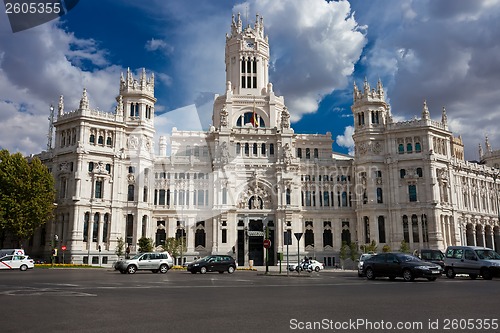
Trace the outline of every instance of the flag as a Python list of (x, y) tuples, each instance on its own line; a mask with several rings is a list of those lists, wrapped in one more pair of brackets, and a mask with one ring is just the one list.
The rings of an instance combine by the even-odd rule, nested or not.
[(258, 123), (257, 125), (257, 116), (255, 112), (255, 111), (254, 109), (252, 116), (251, 120), (250, 118), (250, 123), (251, 123), (253, 127), (257, 127)]

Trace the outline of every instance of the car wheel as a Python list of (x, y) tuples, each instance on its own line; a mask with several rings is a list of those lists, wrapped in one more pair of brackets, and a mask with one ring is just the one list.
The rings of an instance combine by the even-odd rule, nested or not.
[(167, 265), (163, 264), (160, 267), (160, 272), (163, 274), (167, 273), (169, 269)]
[(20, 268), (21, 271), (26, 271), (28, 269), (27, 265), (21, 265)]
[(205, 274), (207, 272), (207, 268), (205, 267), (201, 267), (200, 269), (200, 273), (203, 274)]
[(137, 270), (136, 266), (132, 265), (131, 265), (127, 267), (127, 272), (130, 274), (134, 274)]
[(492, 278), (492, 274), (490, 270), (486, 268), (483, 268), (481, 271), (481, 276), (482, 276), (484, 280), (491, 280)]
[(375, 278), (375, 275), (373, 269), (371, 268), (367, 268), (365, 273), (367, 278), (367, 279), (372, 280), (376, 279)]
[(413, 272), (412, 274), (411, 270), (407, 269), (403, 271), (403, 279), (408, 282), (413, 281), (414, 279)]
[(452, 279), (455, 277), (455, 273), (453, 269), (449, 267), (445, 269), (445, 274), (447, 278)]
[(429, 281), (436, 281), (437, 277), (431, 277), (427, 278), (428, 280)]
[(234, 273), (235, 269), (233, 266), (229, 266), (228, 271), (229, 275), (230, 274)]
[(320, 270), (320, 267), (318, 266), (316, 266), (314, 270), (317, 272), (321, 271)]
[(479, 276), (476, 274), (469, 274), (469, 277), (473, 280), (474, 280)]

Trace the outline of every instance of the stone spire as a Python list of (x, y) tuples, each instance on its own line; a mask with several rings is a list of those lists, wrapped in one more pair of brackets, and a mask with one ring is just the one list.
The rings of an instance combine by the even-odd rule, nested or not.
[(486, 134), (485, 138), (485, 142), (486, 152), (492, 152), (492, 150), (491, 146), (489, 142), (488, 136)]
[(87, 95), (87, 91), (84, 87), (82, 97), (80, 101), (80, 109), (82, 110), (86, 109), (85, 110), (89, 108), (89, 100)]
[(430, 119), (430, 112), (429, 112), (426, 100), (424, 100), (423, 108), (422, 113), (422, 119)]
[(58, 107), (58, 113), (59, 115), (63, 115), (64, 113), (64, 100), (63, 95), (60, 95)]
[(447, 116), (445, 107), (443, 105), (442, 112), (442, 124), (446, 126), (447, 124)]
[(479, 150), (479, 160), (481, 160), (483, 155), (483, 149), (481, 144), (479, 142), (478, 152)]

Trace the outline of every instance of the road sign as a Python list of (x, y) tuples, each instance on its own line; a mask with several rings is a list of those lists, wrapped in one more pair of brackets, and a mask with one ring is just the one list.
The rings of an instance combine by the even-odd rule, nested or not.
[(303, 233), (294, 233), (295, 236), (298, 241), (300, 241), (301, 237), (302, 237)]
[(264, 248), (266, 248), (266, 249), (271, 247), (271, 241), (268, 239), (264, 239), (263, 244)]
[(64, 244), (62, 247), (61, 245), (61, 250), (65, 251), (67, 248)]

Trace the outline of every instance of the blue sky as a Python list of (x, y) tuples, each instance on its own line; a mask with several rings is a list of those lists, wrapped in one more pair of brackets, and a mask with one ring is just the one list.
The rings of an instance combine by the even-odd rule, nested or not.
[(271, 49), (270, 79), (277, 94), (283, 95), (292, 116), (292, 125), (296, 133), (332, 133), (335, 151), (346, 153), (352, 150), (352, 119), (351, 110), (353, 81), (361, 86), (365, 76), (373, 87), (379, 78), (383, 82), (395, 121), (421, 116), (423, 101), (427, 100), (432, 119), (440, 119), (442, 106), (446, 107), (451, 130), (465, 140), (466, 159), (478, 159), (478, 146), (487, 134), (494, 149), (500, 149), (500, 135), (498, 129), (500, 122), (500, 38), (500, 0), (400, 0), (343, 1), (305, 0), (256, 0), (244, 2), (221, 0), (158, 0), (140, 1), (88, 0), (79, 2), (73, 10), (59, 19), (22, 32), (12, 33), (5, 12), (0, 13), (0, 77), (0, 147), (26, 154), (37, 153), (46, 148), (50, 103), (56, 105), (60, 94), (64, 95), (66, 110), (76, 109), (84, 87), (88, 90), (91, 108), (113, 111), (121, 73), (129, 67), (136, 74), (144, 67), (156, 77), (157, 115), (168, 113), (179, 123), (187, 123), (188, 111), (196, 109), (203, 127), (208, 127), (211, 121), (211, 104), (214, 94), (223, 94), (225, 85), (224, 60), (225, 34), (230, 30), (231, 14), (241, 12), (244, 20), (254, 22), (256, 12), (264, 17), (265, 33), (269, 36)]

